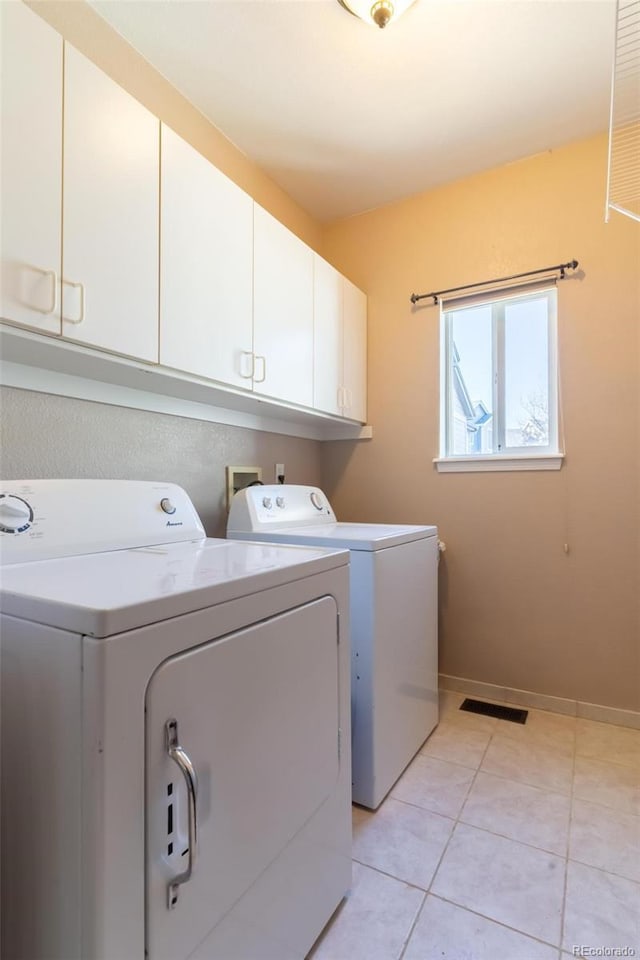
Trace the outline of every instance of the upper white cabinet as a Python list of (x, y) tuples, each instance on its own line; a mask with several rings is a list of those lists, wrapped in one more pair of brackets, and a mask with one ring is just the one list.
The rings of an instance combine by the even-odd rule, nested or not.
[(1, 65), (1, 164), (0, 213), (2, 223), (0, 233), (2, 272), (0, 288), (0, 313), (3, 318), (48, 332), (60, 333), (61, 217), (62, 144), (62, 38), (22, 2), (2, 2), (0, 7)]
[(364, 423), (367, 417), (367, 296), (348, 279), (343, 277), (343, 385), (344, 389), (342, 415)]
[(343, 278), (337, 270), (319, 256), (314, 255), (314, 408), (338, 415), (342, 415), (343, 381)]
[(314, 408), (363, 422), (366, 418), (367, 299), (363, 293), (317, 254), (314, 259)]
[[(362, 293), (196, 151), (78, 51), (23, 2), (0, 0), (1, 81), (0, 192), (0, 317), (14, 342), (13, 364), (43, 368), (45, 355), (59, 374), (85, 377), (87, 366), (124, 387), (164, 383), (167, 397), (216, 397), (216, 405), (257, 412), (293, 407), (282, 420), (309, 417), (317, 423), (316, 409), (329, 417), (366, 421), (366, 298)], [(17, 330), (19, 326), (49, 335), (37, 337)], [(354, 424), (338, 424), (338, 430), (353, 430)], [(144, 365), (154, 363), (155, 379)]]
[(160, 329), (160, 363), (201, 376), (251, 389), (253, 365), (253, 292), (253, 200), (172, 130), (162, 125)]
[(65, 57), (62, 319), (64, 335), (77, 341), (149, 361), (158, 361), (159, 146), (159, 120), (80, 53), (66, 44)]
[(254, 208), (254, 389), (258, 392), (289, 402), (311, 407), (313, 403), (313, 251), (267, 212), (255, 203)]

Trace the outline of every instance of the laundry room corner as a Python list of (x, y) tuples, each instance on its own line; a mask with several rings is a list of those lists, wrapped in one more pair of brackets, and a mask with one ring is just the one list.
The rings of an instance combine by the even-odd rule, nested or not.
[[(436, 523), (445, 542), (446, 593), (440, 597), (440, 671), (450, 676), (630, 710), (640, 709), (640, 614), (637, 585), (640, 579), (640, 362), (640, 236), (637, 223), (618, 214), (603, 222), (607, 137), (598, 136), (535, 155), (326, 226), (323, 253), (369, 292), (369, 412), (376, 433), (368, 443), (328, 443), (322, 460), (322, 483), (339, 514), (361, 521)], [(412, 306), (411, 292), (450, 287), (517, 272), (570, 256), (578, 257), (583, 274), (558, 283), (559, 384), (565, 459), (559, 472), (439, 473), (434, 462), (440, 455), (440, 307), (427, 300)]]

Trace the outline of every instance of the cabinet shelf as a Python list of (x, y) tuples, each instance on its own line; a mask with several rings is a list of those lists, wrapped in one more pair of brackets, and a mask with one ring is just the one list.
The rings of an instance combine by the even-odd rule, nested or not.
[(166, 368), (99, 351), (0, 322), (0, 382), (6, 386), (180, 416), (317, 440), (348, 440), (371, 439), (372, 427), (310, 409), (274, 400)]

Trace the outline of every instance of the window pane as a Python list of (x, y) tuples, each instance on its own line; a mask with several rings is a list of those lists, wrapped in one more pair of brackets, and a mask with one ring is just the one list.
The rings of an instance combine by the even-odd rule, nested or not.
[(482, 305), (448, 313), (452, 340), (449, 374), (450, 406), (448, 455), (460, 455), (492, 452), (493, 404), (492, 337), (491, 306)]
[(545, 446), (549, 444), (548, 307), (547, 297), (538, 297), (505, 305), (505, 442), (507, 448)]

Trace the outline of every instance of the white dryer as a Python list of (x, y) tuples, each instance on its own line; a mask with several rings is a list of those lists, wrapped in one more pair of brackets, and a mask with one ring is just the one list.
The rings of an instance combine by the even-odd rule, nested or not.
[(206, 539), (195, 509), (183, 489), (165, 483), (93, 481), (28, 481), (4, 483), (0, 497), (2, 708), (2, 956), (33, 960), (302, 960), (350, 885), (351, 861), (348, 611), (348, 552)]
[(234, 495), (228, 520), (227, 537), (277, 543), (346, 548), (350, 551), (350, 590), (352, 673), (352, 797), (354, 802), (375, 810), (437, 724), (438, 712), (437, 602), (438, 539), (436, 526), (399, 525), (338, 522), (326, 496), (319, 488), (296, 485), (251, 486)]

